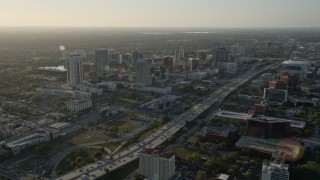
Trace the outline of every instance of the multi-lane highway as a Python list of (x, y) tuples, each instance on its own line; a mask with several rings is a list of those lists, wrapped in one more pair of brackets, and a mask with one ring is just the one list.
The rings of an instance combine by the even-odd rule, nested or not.
[(191, 121), (197, 118), (198, 116), (209, 108), (216, 104), (220, 104), (226, 97), (228, 95), (236, 89), (251, 79), (258, 74), (270, 69), (273, 65), (270, 65), (258, 70), (256, 68), (264, 62), (259, 62), (251, 67), (249, 71), (235, 79), (218, 90), (207, 96), (199, 103), (195, 105), (190, 109), (163, 126), (162, 128), (158, 130), (141, 142), (125, 150), (120, 153), (113, 155), (112, 157), (108, 156), (104, 157), (101, 161), (85, 166), (63, 175), (57, 179), (61, 180), (80, 179), (95, 179), (102, 176), (106, 174), (105, 169), (112, 171), (138, 158), (139, 153), (142, 149), (146, 147), (151, 148), (155, 148), (161, 144), (178, 131), (185, 126), (187, 121)]

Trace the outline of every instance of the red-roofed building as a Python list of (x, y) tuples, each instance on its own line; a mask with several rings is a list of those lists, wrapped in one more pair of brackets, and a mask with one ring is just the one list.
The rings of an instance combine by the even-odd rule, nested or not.
[(139, 157), (139, 166), (140, 174), (148, 178), (156, 180), (167, 180), (171, 178), (175, 173), (175, 155), (171, 152), (164, 152), (159, 150), (155, 150), (150, 148), (146, 148), (141, 151)]

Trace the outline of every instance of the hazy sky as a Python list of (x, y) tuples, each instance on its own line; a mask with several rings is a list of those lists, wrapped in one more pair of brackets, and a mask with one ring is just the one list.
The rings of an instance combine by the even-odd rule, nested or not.
[(320, 0), (1, 0), (0, 7), (0, 26), (87, 26), (128, 27), (184, 27), (320, 27)]

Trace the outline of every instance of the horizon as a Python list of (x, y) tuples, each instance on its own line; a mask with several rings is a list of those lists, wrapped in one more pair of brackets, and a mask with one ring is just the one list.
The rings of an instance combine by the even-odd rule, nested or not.
[(240, 1), (236, 0), (223, 1), (213, 0), (204, 0), (200, 1), (190, 0), (177, 0), (173, 1), (165, 0), (161, 1), (151, 0), (138, 0), (134, 1), (124, 0), (115, 1), (111, 0), (97, 0), (93, 2), (88, 0), (79, 0), (75, 2), (71, 0), (57, 0), (53, 1), (47, 0), (30, 0), (26, 1), (16, 0), (2, 2), (0, 9), (0, 26), (11, 27), (84, 27), (146, 27), (157, 28), (166, 27), (183, 28), (187, 27), (196, 28), (280, 28), (320, 27), (320, 23), (317, 19), (320, 15), (318, 9), (320, 2), (316, 0), (301, 1), (299, 0), (284, 0), (280, 1), (274, 0), (263, 1), (249, 0)]

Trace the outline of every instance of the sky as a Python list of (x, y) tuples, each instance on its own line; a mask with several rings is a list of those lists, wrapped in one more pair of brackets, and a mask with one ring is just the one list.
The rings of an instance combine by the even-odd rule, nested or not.
[(234, 27), (320, 27), (320, 0), (1, 0), (0, 7), (0, 26), (35, 26), (54, 27), (58, 26), (67, 27), (227, 27), (225, 28)]

